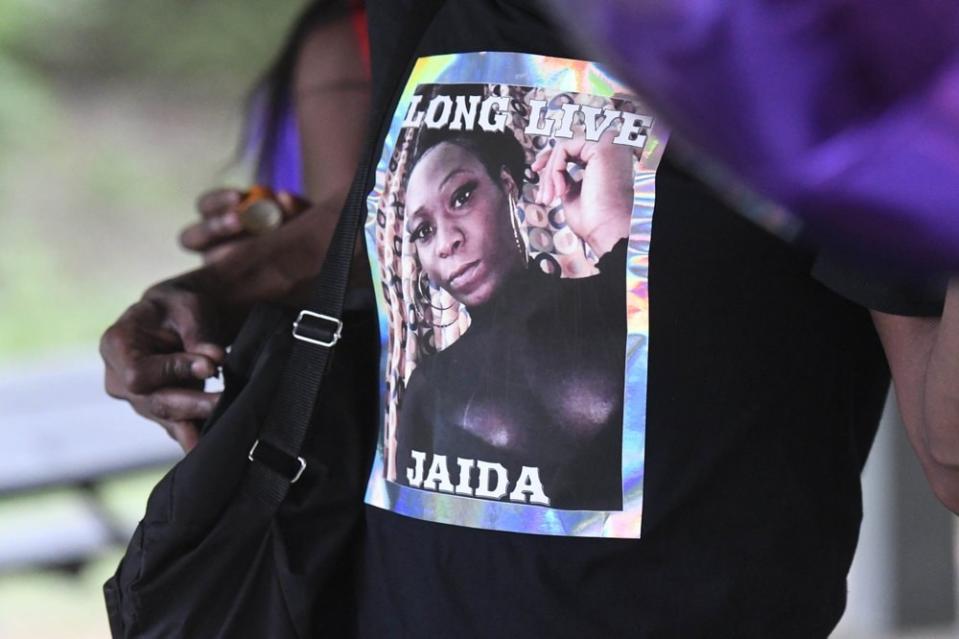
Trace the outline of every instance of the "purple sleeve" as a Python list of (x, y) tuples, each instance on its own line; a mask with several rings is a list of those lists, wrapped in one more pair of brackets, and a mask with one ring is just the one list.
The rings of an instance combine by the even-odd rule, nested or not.
[(734, 175), (764, 196), (786, 206), (825, 242), (870, 253), (874, 261), (907, 263), (925, 271), (959, 270), (959, 110), (959, 2), (938, 0), (902, 0), (771, 2), (760, 0), (596, 0), (586, 3), (569, 0), (552, 0), (556, 16), (617, 68), (673, 126), (728, 175)]

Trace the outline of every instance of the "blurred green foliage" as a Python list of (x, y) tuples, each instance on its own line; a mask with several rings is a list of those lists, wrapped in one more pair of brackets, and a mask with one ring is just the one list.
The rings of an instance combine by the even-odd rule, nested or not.
[(182, 87), (234, 95), (273, 55), (281, 38), (303, 2), (291, 0), (272, 0), (268, 2), (224, 2), (217, 0), (0, 0), (0, 47), (7, 53), (50, 75), (80, 83), (104, 83), (147, 79)]
[(199, 192), (227, 181), (246, 182), (243, 168), (232, 164), (241, 127), (244, 100), (256, 78), (272, 59), (303, 2), (299, 0), (236, 3), (213, 0), (0, 0), (0, 203), (0, 361), (71, 346), (94, 351), (97, 337), (148, 284), (196, 265), (198, 260), (176, 249), (176, 232), (194, 216), (193, 201)]

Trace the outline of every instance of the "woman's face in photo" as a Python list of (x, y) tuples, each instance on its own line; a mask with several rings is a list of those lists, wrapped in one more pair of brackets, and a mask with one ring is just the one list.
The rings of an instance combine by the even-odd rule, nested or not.
[[(423, 268), (433, 283), (449, 292), (454, 298), (468, 307), (479, 305), (489, 300), (510, 274), (522, 264), (510, 225), (507, 195), (500, 183), (494, 181), (477, 157), (459, 145), (443, 142), (427, 151), (412, 170), (406, 190), (407, 231)], [(512, 189), (512, 181), (503, 170), (501, 177)]]

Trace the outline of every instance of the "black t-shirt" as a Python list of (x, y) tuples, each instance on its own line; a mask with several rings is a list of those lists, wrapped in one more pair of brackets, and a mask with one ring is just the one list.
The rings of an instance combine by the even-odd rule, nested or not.
[[(379, 465), (372, 470), (359, 589), (359, 637), (826, 637), (845, 606), (846, 579), (861, 521), (860, 476), (889, 384), (885, 360), (867, 310), (848, 298), (911, 314), (935, 310), (924, 300), (912, 300), (892, 289), (865, 285), (770, 234), (735, 213), (697, 179), (674, 164), (667, 149), (655, 172), (655, 210), (645, 251), (630, 253), (629, 266), (642, 274), (643, 318), (629, 320), (643, 340), (623, 342), (642, 351), (643, 413), (644, 426), (640, 443), (623, 434), (623, 451), (641, 454), (639, 512), (641, 526), (624, 535), (584, 517), (584, 529), (565, 528), (562, 510), (544, 510), (535, 528), (522, 517), (540, 507), (534, 498), (546, 473), (519, 481), (510, 468), (508, 488), (495, 492), (496, 463), (486, 461), (484, 480), (467, 485), (485, 452), (435, 451), (404, 476), (403, 459), (389, 458), (403, 409), (385, 413)], [(438, 275), (407, 277), (410, 268), (429, 271), (420, 231), (411, 224), (409, 176), (397, 175), (390, 202), (397, 219), (375, 221), (387, 204), (373, 202), (369, 237), (381, 309), (395, 309), (401, 330), (384, 337), (382, 404), (401, 401), (412, 389), (441, 404), (443, 388), (434, 383), (417, 390), (415, 367), (434, 380), (456, 377), (457, 368), (435, 356), (458, 352), (438, 335), (449, 327), (443, 314), (459, 298), (469, 314), (469, 296), (448, 282), (445, 299)], [(410, 95), (391, 88), (406, 85), (407, 59), (472, 52), (515, 52), (556, 58), (583, 59), (583, 55), (537, 12), (518, 2), (458, 0), (443, 5), (414, 50), (408, 23), (427, 20), (438, 3), (369, 2), (376, 102), (385, 123), (396, 108), (411, 118)], [(388, 175), (415, 153), (403, 154), (403, 127), (381, 135)], [(515, 495), (520, 504), (474, 519), (457, 511)], [(533, 235), (530, 200), (520, 199), (526, 230), (516, 242), (560, 243)], [(428, 95), (441, 100), (445, 86), (464, 79), (435, 72)], [(500, 92), (489, 82), (486, 97), (502, 96), (528, 105), (539, 93)], [(578, 461), (581, 470), (605, 462), (589, 454)], [(484, 334), (497, 330), (474, 310)], [(643, 236), (634, 219), (629, 242)], [(380, 327), (390, 333), (390, 316), (384, 311)], [(391, 182), (379, 176), (380, 200)], [(632, 384), (633, 364), (626, 364), (626, 385)], [(433, 492), (420, 490), (428, 471)], [(592, 101), (604, 110), (621, 103)], [(619, 506), (599, 505), (593, 511), (615, 511)], [(428, 72), (440, 58), (413, 70)], [(440, 107), (425, 117), (440, 122)], [(503, 446), (492, 435), (483, 446)], [(551, 244), (541, 252), (560, 255)]]

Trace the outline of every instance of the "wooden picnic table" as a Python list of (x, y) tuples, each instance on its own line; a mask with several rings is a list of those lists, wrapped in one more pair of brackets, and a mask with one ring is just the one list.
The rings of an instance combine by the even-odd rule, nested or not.
[(127, 404), (108, 398), (102, 387), (102, 364), (93, 352), (76, 357), (59, 358), (22, 365), (0, 367), (0, 435), (4, 452), (4, 463), (0, 464), (0, 503), (27, 503), (20, 497), (30, 493), (41, 494), (60, 489), (76, 490), (76, 502), (54, 513), (39, 508), (35, 516), (23, 508), (0, 524), (0, 571), (39, 566), (74, 567), (110, 545), (125, 542), (131, 531), (110, 514), (100, 500), (97, 489), (105, 480), (135, 471), (169, 468), (183, 453), (161, 428), (137, 416)]

